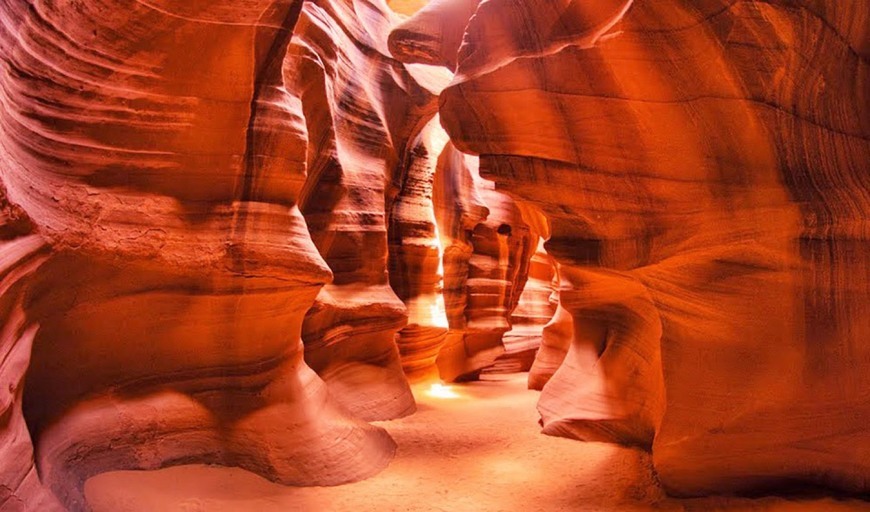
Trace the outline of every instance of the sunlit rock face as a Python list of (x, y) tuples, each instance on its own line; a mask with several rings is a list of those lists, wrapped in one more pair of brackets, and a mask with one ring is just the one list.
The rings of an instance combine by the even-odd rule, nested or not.
[[(334, 406), (321, 379), (303, 362), (300, 332), (305, 314), (332, 273), (313, 242), (298, 206), (306, 178), (310, 132), (300, 96), (286, 87), (281, 69), (302, 2), (268, 0), (140, 3), (121, 1), (40, 4), (11, 0), (0, 2), (0, 106), (0, 174), (11, 202), (20, 206), (50, 249), (33, 237), (4, 241), (8, 291), (3, 291), (4, 324), (2, 376), (14, 384), (4, 399), (0, 438), (4, 478), (0, 499), (10, 503), (36, 503), (39, 495), (28, 456), (31, 446), (22, 423), (26, 419), (42, 483), (73, 511), (85, 508), (80, 486), (90, 476), (107, 470), (149, 468), (189, 461), (236, 465), (285, 484), (338, 484), (371, 475), (386, 465), (396, 447), (384, 431), (348, 416), (344, 408)], [(34, 274), (37, 256), (45, 251), (48, 257)], [(19, 384), (30, 357), (22, 400)]]
[(438, 235), (433, 199), (434, 183), (437, 160), (448, 138), (437, 122), (433, 121), (426, 127), (412, 152), (408, 155), (407, 164), (398, 178), (402, 185), (392, 205), (390, 215), (390, 284), (408, 308), (408, 325), (401, 330), (397, 339), (405, 372), (412, 380), (423, 380), (437, 375), (436, 359), (446, 340), (448, 325), (443, 296), (443, 272), (441, 240)]
[[(542, 390), (544, 386), (563, 363), (566, 355), (572, 344), (574, 336), (573, 327), (573, 317), (564, 307), (557, 303), (553, 316), (543, 328), (541, 334), (541, 344), (536, 354), (529, 372), (528, 382), (530, 389)], [(554, 295), (554, 299), (558, 301), (558, 290)]]
[(444, 65), (452, 71), (456, 68), (458, 50), (462, 42), (468, 20), (474, 13), (480, 0), (431, 0), (426, 6), (412, 17), (395, 27), (389, 38), (389, 46), (393, 55), (404, 62), (433, 65)]
[[(870, 257), (867, 207), (870, 194), (867, 106), (870, 11), (862, 2), (771, 2), (607, 1), (603, 2), (490, 0), (481, 3), (465, 30), (454, 81), (441, 97), (441, 119), (458, 150), (480, 155), (481, 174), (549, 218), (551, 233), (545, 248), (560, 262), (562, 307), (572, 318), (573, 340), (563, 362), (542, 389), (541, 414), (559, 417), (544, 430), (573, 437), (650, 445), (660, 479), (671, 493), (688, 495), (818, 484), (864, 493), (870, 478), (867, 389), (870, 384)], [(412, 47), (417, 40), (439, 41), (439, 24), (421, 17), (401, 27), (416, 30), (391, 41), (393, 48)]]
[[(529, 387), (542, 390), (538, 405), (543, 433), (650, 448), (659, 479), (672, 495), (775, 490), (818, 484), (858, 493), (870, 493), (870, 344), (870, 125), (868, 121), (870, 7), (855, 0), (744, 1), (648, 0), (334, 0), (68, 1), (0, 0), (0, 511), (88, 510), (81, 490), (88, 477), (108, 471), (197, 463), (237, 466), (286, 485), (335, 485), (370, 477), (388, 464), (397, 446), (383, 429), (365, 422), (408, 416), (416, 410), (408, 379), (474, 380), (485, 372), (529, 370)], [(428, 389), (439, 399), (465, 399), (443, 382)]]
[[(301, 207), (315, 244), (334, 274), (334, 281), (323, 288), (303, 324), (306, 361), (326, 380), (334, 397), (355, 414), (369, 420), (397, 418), (414, 412), (414, 401), (403, 372), (395, 337), (408, 321), (407, 309), (388, 279), (388, 214), (395, 197), (393, 178), (402, 188), (404, 175), (426, 162), (413, 156), (419, 142), (421, 127), (436, 114), (436, 96), (416, 83), (402, 64), (389, 57), (384, 44), (391, 25), (398, 21), (387, 9), (379, 9), (369, 3), (338, 0), (305, 3), (285, 63), (286, 80), (300, 93), (308, 131), (308, 180), (302, 194)], [(411, 285), (420, 281), (417, 275), (403, 275)], [(409, 201), (408, 194), (400, 194), (399, 202)], [(394, 217), (403, 208), (392, 207)]]
[(439, 160), (434, 192), (437, 219), (444, 249), (444, 299), (450, 329), (445, 343), (438, 356), (439, 375), (446, 380), (466, 380), (478, 378), (481, 370), (492, 365), (504, 352), (503, 336), (510, 328), (510, 316), (517, 305), (528, 275), (529, 262), (534, 252), (538, 237), (523, 219), (520, 210), (509, 197), (496, 191), (493, 183), (479, 176), (478, 159), (458, 152), (452, 144), (447, 144)]
[(529, 371), (541, 346), (544, 328), (553, 317), (559, 300), (555, 294), (556, 279), (554, 263), (543, 247), (544, 239), (539, 239), (538, 245), (529, 263), (526, 281), (516, 307), (510, 317), (511, 329), (503, 335), (502, 342), (505, 348), (504, 354), (498, 358), (492, 366), (485, 369), (484, 373), (512, 373)]

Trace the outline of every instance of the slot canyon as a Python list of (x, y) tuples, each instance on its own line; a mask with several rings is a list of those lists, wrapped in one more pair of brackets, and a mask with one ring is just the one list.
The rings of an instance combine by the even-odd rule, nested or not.
[(555, 511), (870, 511), (870, 3), (866, 0), (0, 0), (0, 512)]

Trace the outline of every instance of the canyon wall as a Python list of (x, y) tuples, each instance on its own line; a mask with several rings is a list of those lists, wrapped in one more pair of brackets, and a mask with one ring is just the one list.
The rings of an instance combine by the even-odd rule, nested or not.
[[(408, 66), (392, 58), (386, 44), (390, 29), (402, 20), (380, 0), (259, 0), (243, 3), (213, 0), (185, 5), (108, 0), (87, 4), (0, 1), (0, 106), (0, 174), (4, 187), (2, 308), (4, 312), (0, 373), (5, 383), (0, 409), (0, 510), (85, 509), (81, 486), (91, 475), (117, 469), (148, 469), (183, 463), (211, 463), (243, 467), (277, 482), (296, 485), (334, 485), (370, 476), (388, 464), (396, 446), (383, 430), (364, 422), (410, 415), (415, 407), (406, 376), (437, 376), (436, 359), (446, 337), (441, 250), (432, 199), (437, 159), (447, 139), (435, 120), (438, 94), (451, 76), (441, 68)], [(486, 271), (503, 274), (500, 290), (523, 278), (519, 244)], [(510, 315), (510, 300), (499, 304), (499, 319)], [(500, 325), (489, 344), (500, 348)]]
[(544, 433), (585, 440), (615, 442), (650, 449), (660, 480), (672, 495), (698, 495), (819, 485), (865, 494), (870, 476), (870, 345), (870, 116), (870, 8), (858, 0), (685, 1), (475, 0), (392, 1), (400, 16), (384, 0), (0, 1), (0, 511), (86, 510), (81, 488), (88, 477), (105, 471), (197, 463), (237, 466), (288, 485), (336, 485), (371, 476), (389, 463), (396, 445), (372, 420), (399, 418), (416, 410), (408, 379), (471, 380), (485, 373), (530, 369), (529, 386), (542, 390), (538, 406)]
[(0, 511), (44, 510), (50, 512), (63, 510), (60, 504), (41, 484), (34, 461), (33, 446), (22, 412), (24, 378), (30, 361), (33, 340), (38, 326), (28, 322), (23, 308), (24, 292), (30, 278), (46, 260), (48, 255), (47, 244), (35, 231), (31, 221), (21, 209), (8, 203), (4, 189), (0, 194), (0, 312), (4, 321), (0, 334), (0, 378), (3, 384), (0, 388), (0, 484)]
[(443, 293), (449, 328), (444, 345), (438, 354), (437, 361), (441, 378), (448, 381), (477, 379), (483, 369), (490, 368), (505, 351), (503, 336), (511, 328), (510, 317), (518, 303), (528, 275), (529, 264), (535, 249), (538, 237), (524, 220), (518, 207), (505, 195), (496, 191), (493, 183), (479, 176), (478, 159), (460, 153), (448, 142), (439, 159), (434, 190), (435, 211), (443, 246), (444, 288)]
[(334, 397), (354, 414), (370, 421), (401, 417), (414, 411), (414, 401), (403, 372), (395, 341), (396, 334), (407, 322), (407, 309), (391, 288), (387, 271), (388, 249), (387, 231), (388, 187), (396, 168), (404, 165), (421, 124), (436, 114), (435, 96), (417, 84), (403, 66), (388, 56), (382, 44), (394, 20), (389, 11), (364, 4), (365, 17), (354, 11), (354, 2), (306, 2), (296, 27), (284, 66), (286, 83), (301, 96), (308, 134), (308, 178), (301, 194), (300, 206), (314, 243), (334, 274), (333, 281), (322, 288), (302, 327), (306, 362), (327, 382)]
[(390, 35), (395, 55), (412, 62), (451, 52), (456, 46), (442, 34), (446, 21), (466, 25), (454, 80), (441, 96), (441, 120), (459, 151), (480, 155), (481, 175), (548, 218), (551, 232), (545, 249), (560, 263), (562, 309), (572, 317), (572, 342), (562, 363), (543, 388), (540, 405), (546, 433), (651, 446), (661, 483), (673, 494), (691, 495), (815, 484), (866, 493), (869, 471), (866, 390), (870, 384), (870, 255), (867, 207), (870, 197), (868, 101), (869, 8), (859, 1), (688, 2), (683, 0), (591, 2), (488, 0), (465, 23), (455, 19), (456, 5), (439, 13), (424, 9)]
[[(387, 465), (396, 446), (384, 431), (348, 415), (345, 407), (335, 405), (323, 381), (304, 363), (300, 335), (305, 314), (333, 274), (318, 249), (334, 260), (315, 229), (315, 245), (299, 207), (307, 190), (323, 183), (306, 184), (307, 166), (323, 164), (308, 154), (330, 141), (310, 138), (325, 131), (303, 106), (304, 91), (285, 86), (285, 57), (303, 2), (262, 0), (242, 3), (218, 0), (194, 3), (111, 1), (69, 4), (11, 0), (0, 3), (0, 56), (4, 71), (0, 78), (0, 167), (9, 200), (29, 216), (39, 237), (3, 242), (7, 270), (3, 351), (13, 355), (1, 372), (13, 385), (3, 403), (3, 506), (33, 508), (46, 492), (35, 483), (31, 446), (43, 485), (73, 511), (85, 508), (80, 488), (90, 475), (115, 469), (144, 469), (189, 462), (216, 463), (243, 467), (280, 483), (303, 485), (343, 483), (370, 475)], [(378, 325), (395, 330), (403, 319), (403, 306), (384, 288), (391, 320)], [(392, 346), (398, 383), (387, 387), (412, 405)], [(374, 358), (387, 351), (374, 345), (355, 359)], [(347, 12), (352, 2), (318, 3)], [(31, 272), (26, 288), (15, 285)], [(33, 273), (39, 253), (46, 259)], [(26, 367), (26, 387), (19, 386)]]
[(506, 373), (529, 372), (541, 347), (545, 328), (554, 316), (558, 303), (556, 292), (557, 281), (555, 265), (543, 247), (544, 240), (539, 238), (537, 246), (530, 260), (525, 283), (516, 306), (510, 317), (511, 329), (504, 334), (502, 341), (506, 351), (489, 367), (484, 369), (484, 373)]

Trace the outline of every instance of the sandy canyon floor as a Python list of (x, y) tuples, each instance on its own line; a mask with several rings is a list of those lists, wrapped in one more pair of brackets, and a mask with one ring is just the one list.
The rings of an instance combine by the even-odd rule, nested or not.
[(433, 393), (429, 385), (417, 385), (414, 390), (418, 401), (418, 412), (408, 418), (380, 423), (398, 442), (397, 456), (388, 468), (377, 476), (361, 482), (335, 487), (298, 488), (279, 486), (241, 469), (192, 465), (145, 472), (117, 472), (102, 474), (87, 481), (86, 494), (94, 512), (177, 512), (398, 511), (490, 512), (507, 511), (629, 511), (650, 510), (673, 511), (749, 510), (758, 511), (870, 511), (870, 503), (855, 500), (766, 498), (760, 499), (724, 498), (681, 500), (666, 498), (656, 483), (648, 456), (641, 451), (600, 443), (586, 443), (541, 435), (537, 423), (537, 392), (526, 390), (525, 375), (511, 375), (488, 381), (452, 386), (443, 393)]

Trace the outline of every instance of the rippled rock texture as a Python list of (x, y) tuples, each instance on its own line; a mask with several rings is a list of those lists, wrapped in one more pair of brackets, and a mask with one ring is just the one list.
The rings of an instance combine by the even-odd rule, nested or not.
[[(11, 0), (0, 3), (0, 47), (4, 72), (0, 78), (0, 173), (6, 192), (4, 324), (2, 375), (10, 390), (2, 402), (1, 454), (17, 462), (3, 467), (0, 495), (4, 509), (21, 503), (84, 509), (81, 487), (89, 476), (114, 469), (145, 469), (195, 461), (240, 466), (280, 483), (300, 485), (338, 484), (369, 476), (386, 465), (396, 447), (383, 430), (362, 421), (403, 417), (415, 409), (407, 378), (437, 375), (436, 359), (447, 337), (442, 251), (433, 201), (436, 166), (447, 139), (436, 118), (438, 94), (451, 77), (446, 69), (400, 63), (388, 52), (388, 33), (403, 19), (380, 1), (340, 0), (230, 2), (214, 0), (185, 5), (114, 0), (78, 5)], [(486, 264), (468, 267), (497, 277), (499, 291), (526, 278), (516, 260), (518, 245), (498, 257), (494, 237), (473, 249)], [(513, 302), (500, 291), (489, 348), (497, 347)], [(492, 219), (481, 216), (471, 229), (502, 219), (511, 202), (503, 195)], [(493, 295), (489, 288), (474, 285), (460, 293)]]
[(22, 412), (24, 378), (30, 361), (33, 340), (38, 327), (27, 321), (23, 305), (26, 286), (33, 275), (48, 258), (48, 248), (44, 240), (34, 232), (34, 227), (25, 213), (19, 208), (8, 203), (4, 189), (0, 198), (0, 312), (4, 321), (0, 333), (0, 408), (0, 496), (0, 510), (25, 510), (29, 508), (49, 511), (64, 510), (47, 490), (42, 487), (34, 462), (33, 447)]
[(391, 203), (393, 177), (407, 168), (422, 125), (435, 115), (436, 96), (416, 83), (402, 64), (389, 57), (384, 43), (395, 18), (388, 10), (363, 3), (334, 1), (305, 3), (284, 66), (286, 80), (301, 96), (308, 132), (308, 179), (302, 193), (301, 208), (315, 244), (334, 274), (333, 282), (322, 288), (302, 327), (306, 361), (329, 385), (332, 395), (348, 409), (368, 421), (401, 417), (414, 411), (414, 401), (401, 366), (395, 338), (408, 319), (406, 307), (390, 286), (387, 270), (388, 256), (388, 210)]
[[(537, 1), (491, 0), (481, 3), (467, 24), (453, 83), (441, 96), (441, 119), (458, 150), (480, 155), (481, 175), (549, 218), (551, 233), (545, 248), (560, 262), (562, 307), (573, 320), (573, 340), (563, 362), (544, 387), (540, 404), (546, 431), (572, 437), (651, 445), (659, 477), (670, 492), (689, 495), (816, 484), (867, 493), (870, 407), (865, 396), (870, 382), (870, 272), (868, 76), (870, 10), (865, 3), (822, 1)], [(423, 10), (393, 33), (392, 48), (427, 49), (404, 52), (409, 61), (453, 50), (441, 28), (456, 12), (447, 8), (441, 17)]]
[[(322, 186), (326, 179), (305, 180), (309, 165), (326, 165), (311, 148), (327, 147), (326, 120), (315, 118), (302, 106), (307, 91), (291, 87), (295, 70), (284, 65), (295, 26), (310, 20), (312, 11), (341, 11), (331, 19), (346, 19), (355, 2), (308, 3), (285, 1), (128, 2), (46, 3), (11, 0), (0, 3), (0, 106), (0, 165), (9, 200), (27, 214), (50, 251), (30, 237), (5, 242), (9, 293), (3, 292), (5, 324), (3, 379), (11, 379), (11, 401), (3, 406), (3, 476), (7, 476), (7, 454), (18, 456), (0, 498), (33, 504), (39, 491), (27, 462), (30, 445), (22, 428), (22, 404), (42, 483), (70, 509), (82, 509), (81, 485), (90, 475), (114, 469), (151, 468), (188, 461), (237, 465), (284, 484), (338, 484), (371, 475), (386, 465), (396, 447), (383, 430), (349, 416), (346, 408), (335, 405), (323, 381), (304, 363), (300, 334), (305, 314), (332, 275), (320, 231), (315, 245), (299, 207), (307, 189)], [(403, 322), (403, 307), (384, 285), (383, 302), (393, 304), (393, 330)], [(384, 282), (384, 254), (371, 270)], [(32, 273), (39, 251), (48, 253), (38, 272)], [(298, 35), (303, 42), (318, 39), (313, 29)], [(30, 358), (23, 395), (18, 385)], [(32, 272), (23, 291), (15, 284)]]
[(558, 297), (555, 289), (558, 284), (555, 265), (543, 247), (544, 239), (539, 239), (537, 248), (530, 260), (527, 273), (527, 277), (516, 307), (510, 317), (511, 329), (503, 335), (502, 342), (505, 348), (504, 354), (497, 359), (492, 366), (484, 369), (484, 373), (506, 373), (529, 372), (542, 344), (544, 329), (553, 317), (558, 304)]
[(651, 448), (660, 480), (672, 495), (777, 490), (816, 484), (866, 494), (870, 477), (870, 205), (870, 7), (857, 0), (485, 0), (208, 0), (183, 2), (164, 0), (0, 1), (0, 511), (86, 510), (81, 487), (89, 477), (106, 471), (198, 463), (238, 466), (285, 485), (334, 485), (366, 478), (388, 465), (396, 446), (384, 430), (365, 421), (402, 417), (415, 411), (408, 379), (476, 380), (481, 373), (530, 368), (529, 385), (542, 390), (538, 406), (544, 433)]
[(479, 176), (478, 159), (461, 153), (448, 142), (439, 160), (434, 191), (436, 213), (443, 247), (444, 297), (449, 328), (446, 341), (437, 358), (440, 376), (446, 380), (463, 380), (476, 379), (482, 370), (490, 366), (506, 351), (502, 339), (511, 326), (510, 317), (517, 305), (528, 275), (529, 262), (534, 252), (538, 237), (523, 219), (520, 211), (509, 197), (496, 191), (493, 183)]

